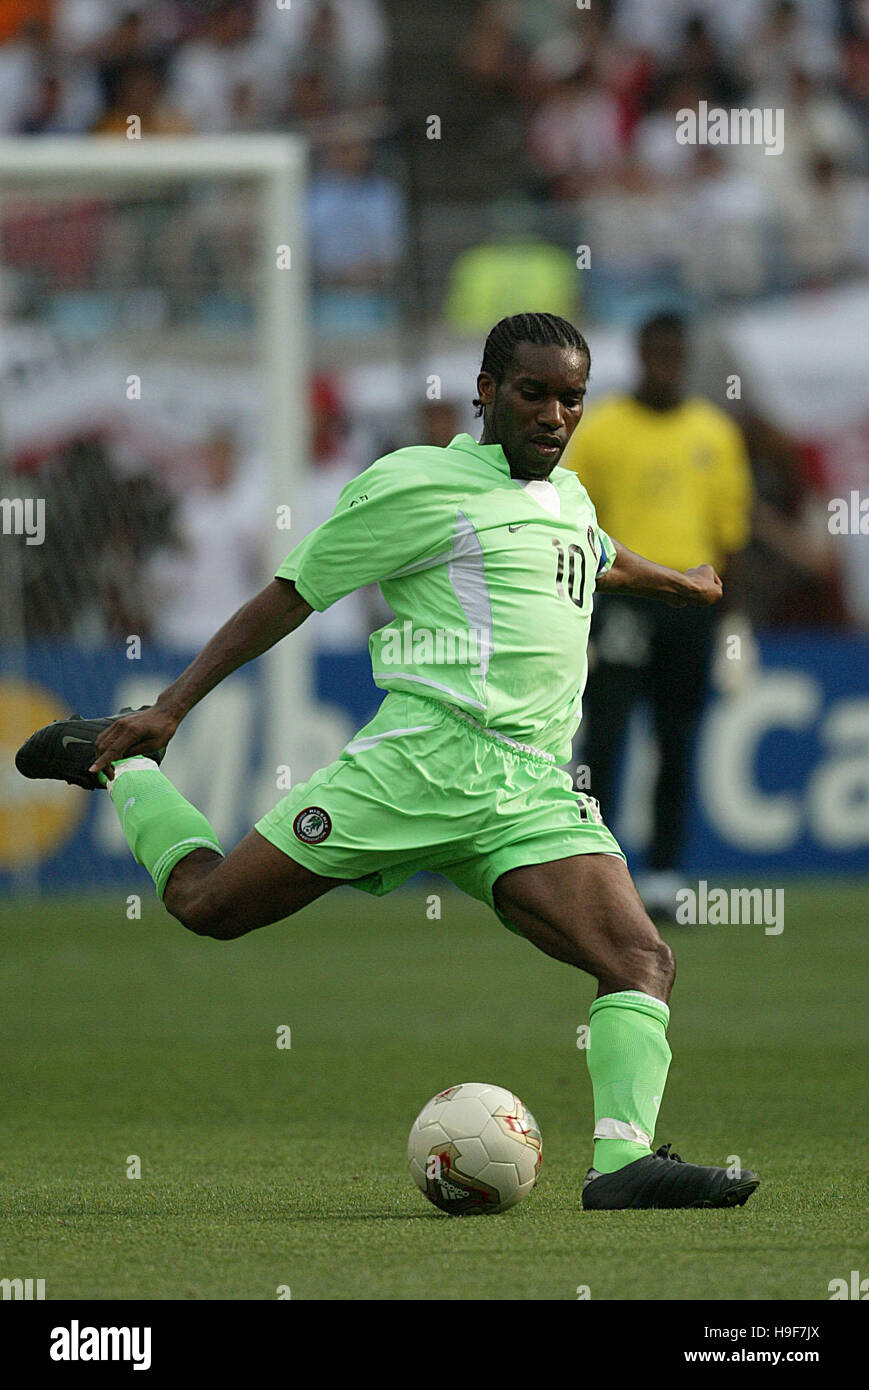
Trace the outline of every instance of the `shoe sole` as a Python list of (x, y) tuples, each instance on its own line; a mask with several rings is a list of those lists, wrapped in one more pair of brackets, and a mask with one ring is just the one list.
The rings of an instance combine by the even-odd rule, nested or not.
[(736, 1184), (727, 1190), (718, 1201), (699, 1202), (692, 1205), (696, 1208), (713, 1208), (743, 1206), (759, 1185), (760, 1179), (752, 1179)]
[(743, 1206), (759, 1185), (761, 1179), (755, 1178), (734, 1184), (729, 1188), (716, 1200), (701, 1200), (686, 1204), (684, 1207), (657, 1206), (641, 1207), (624, 1206), (602, 1207), (582, 1207), (586, 1211), (660, 1210), (716, 1209)]

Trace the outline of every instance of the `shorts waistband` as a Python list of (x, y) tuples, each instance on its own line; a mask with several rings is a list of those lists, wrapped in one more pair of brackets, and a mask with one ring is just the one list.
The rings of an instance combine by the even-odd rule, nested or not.
[(493, 729), (481, 724), (469, 714), (451, 704), (420, 695), (414, 694), (413, 698), (463, 724), (468, 725), (481, 737), (503, 749), (523, 758), (551, 765), (556, 765), (555, 756), (534, 746), (523, 743)]

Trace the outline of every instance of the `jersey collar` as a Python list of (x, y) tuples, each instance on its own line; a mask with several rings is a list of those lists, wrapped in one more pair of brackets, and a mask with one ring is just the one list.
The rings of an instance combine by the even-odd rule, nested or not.
[(510, 476), (510, 466), (502, 447), (498, 445), (484, 445), (475, 440), (468, 433), (460, 433), (452, 439), (447, 447), (474, 455), (477, 459), (484, 460), (503, 474)]

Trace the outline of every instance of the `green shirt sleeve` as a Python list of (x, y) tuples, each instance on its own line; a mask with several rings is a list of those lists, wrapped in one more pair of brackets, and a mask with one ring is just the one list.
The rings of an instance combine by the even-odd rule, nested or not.
[(320, 612), (354, 590), (385, 579), (408, 565), (433, 559), (447, 548), (448, 540), (444, 527), (449, 515), (444, 506), (443, 489), (431, 482), (410, 459), (400, 453), (383, 457), (344, 487), (331, 517), (296, 546), (276, 571), (276, 577), (292, 580), (304, 599)]
[(616, 547), (610, 536), (595, 523), (595, 528), (599, 543), (599, 559), (596, 574), (598, 578), (607, 573), (614, 563), (616, 558)]

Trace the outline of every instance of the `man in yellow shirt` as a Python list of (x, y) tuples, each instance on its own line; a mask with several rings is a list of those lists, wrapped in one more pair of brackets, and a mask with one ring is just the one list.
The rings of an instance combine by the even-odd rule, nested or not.
[[(704, 399), (684, 395), (688, 348), (687, 324), (676, 314), (660, 314), (644, 324), (639, 334), (640, 379), (633, 393), (605, 398), (574, 433), (562, 462), (577, 473), (595, 505), (600, 525), (630, 548), (664, 565), (683, 570), (708, 561), (725, 580), (729, 560), (748, 543), (753, 492), (750, 467), (741, 431), (723, 411)], [(692, 739), (707, 690), (715, 621), (712, 609), (678, 609), (649, 604), (639, 597), (601, 594), (596, 601), (594, 640), (597, 661), (591, 672), (584, 705), (585, 755), (593, 792), (607, 817), (613, 818), (614, 777), (622, 739), (633, 705), (643, 698), (651, 703), (660, 755), (647, 874), (636, 880), (649, 913), (672, 918), (680, 879), (676, 872), (683, 840)]]

